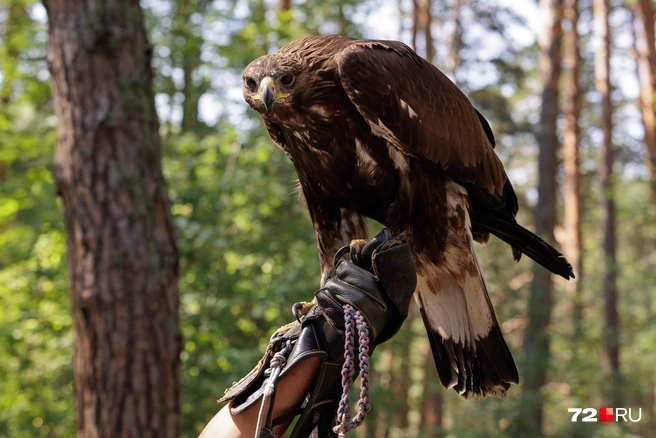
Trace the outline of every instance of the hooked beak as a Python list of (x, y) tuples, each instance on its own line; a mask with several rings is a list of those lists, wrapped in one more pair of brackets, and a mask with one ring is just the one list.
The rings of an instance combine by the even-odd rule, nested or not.
[(274, 83), (272, 79), (267, 77), (262, 80), (260, 85), (259, 94), (259, 98), (263, 103), (268, 114), (270, 112), (273, 104), (277, 99), (277, 94), (275, 91), (275, 87)]

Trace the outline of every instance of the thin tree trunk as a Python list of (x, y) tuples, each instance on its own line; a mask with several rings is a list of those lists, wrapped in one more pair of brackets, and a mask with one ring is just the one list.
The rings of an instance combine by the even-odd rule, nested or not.
[(447, 67), (453, 76), (454, 83), (458, 84), (457, 73), (462, 62), (461, 55), (461, 51), (463, 47), (463, 30), (461, 18), (461, 12), (464, 4), (464, 0), (455, 0), (453, 12), (454, 31), (451, 37), (449, 55), (447, 59)]
[(604, 137), (601, 149), (601, 159), (599, 171), (602, 187), (602, 217), (604, 264), (603, 286), (604, 294), (604, 350), (603, 365), (606, 372), (610, 375), (611, 387), (608, 401), (614, 404), (619, 404), (618, 382), (620, 374), (619, 349), (619, 318), (617, 306), (617, 287), (616, 282), (617, 272), (616, 249), (616, 208), (614, 198), (614, 177), (613, 173), (614, 155), (614, 149), (612, 141), (612, 105), (611, 96), (612, 90), (610, 78), (610, 30), (608, 17), (610, 11), (609, 0), (594, 0), (593, 7), (595, 30), (599, 46), (595, 54), (595, 81), (596, 87), (602, 98), (602, 114), (600, 125)]
[(640, 86), (640, 98), (642, 118), (645, 132), (644, 141), (649, 157), (648, 165), (651, 172), (652, 200), (652, 210), (656, 204), (656, 106), (654, 100), (654, 94), (656, 90), (656, 44), (654, 32), (654, 10), (651, 0), (639, 0), (634, 15), (640, 19), (634, 21), (637, 39), (637, 49), (636, 57)]
[[(398, 365), (394, 372), (395, 376), (393, 382), (397, 408), (394, 417), (394, 425), (404, 434), (408, 434), (408, 429), (410, 425), (410, 414), (409, 399), (410, 387), (412, 382), (411, 375), (411, 351), (412, 333), (408, 330), (403, 330), (395, 336), (395, 343), (401, 345), (396, 345), (394, 351)], [(408, 317), (405, 323), (406, 328), (412, 327), (416, 312), (411, 306)]]
[(193, 74), (197, 67), (197, 65), (186, 63), (183, 67), (183, 77), (184, 83), (182, 92), (184, 97), (183, 107), (183, 114), (181, 126), (183, 131), (193, 131), (199, 126), (199, 115), (198, 110), (200, 95), (197, 88), (193, 82)]
[[(656, 49), (654, 39), (654, 12), (651, 1), (644, 1), (640, 0), (634, 9), (633, 32), (634, 41), (633, 54), (636, 62), (638, 78), (640, 86), (640, 103), (644, 133), (644, 142), (649, 155), (647, 165), (651, 173), (651, 194), (652, 200), (650, 204), (651, 217), (656, 219), (656, 124), (654, 94), (656, 90)], [(648, 237), (651, 233), (644, 233), (639, 231), (634, 247), (636, 258), (643, 261), (642, 268), (650, 269), (650, 265), (643, 262), (650, 258), (644, 256), (650, 252), (646, 248), (653, 248), (653, 240)], [(656, 387), (654, 383), (656, 376), (652, 376), (650, 386), (654, 389), (647, 395), (647, 404), (652, 407), (652, 412), (656, 413)], [(646, 430), (656, 430), (656, 415), (650, 415), (650, 423), (646, 426)], [(646, 309), (652, 309), (652, 300), (650, 295), (646, 293), (644, 305)]]
[(432, 10), (432, 0), (422, 0), (423, 11), (422, 12), (424, 28), (425, 46), (425, 57), (429, 62), (433, 62), (436, 54), (433, 40), (432, 35), (432, 21), (433, 23), (431, 8)]
[(414, 51), (418, 51), (417, 42), (417, 38), (421, 27), (420, 16), (420, 0), (413, 0), (412, 2), (413, 6), (412, 11), (412, 24), (411, 41), (411, 45)]
[(152, 87), (151, 48), (146, 40), (141, 9), (137, 0), (113, 0), (102, 2), (86, 0), (46, 0), (49, 28), (48, 62), (52, 77), (53, 103), (58, 120), (54, 170), (56, 186), (63, 202), (68, 238), (68, 255), (75, 336), (73, 370), (78, 412), (78, 437), (179, 437), (181, 433), (180, 400), (180, 334), (179, 330), (178, 257), (165, 182), (161, 167), (161, 149)]
[[(540, 68), (543, 87), (539, 131), (537, 137), (539, 148), (539, 177), (538, 188), (539, 200), (535, 212), (535, 232), (548, 242), (554, 242), (554, 229), (556, 221), (556, 184), (558, 140), (557, 132), (558, 100), (559, 83), (561, 72), (561, 52), (563, 5), (563, 0), (541, 0), (543, 16), (548, 17), (544, 31), (539, 42), (541, 52), (540, 59)], [(526, 358), (524, 369), (524, 380), (522, 390), (522, 403), (519, 417), (514, 427), (518, 435), (536, 437), (542, 435), (544, 401), (541, 395), (541, 388), (545, 385), (550, 358), (550, 339), (548, 330), (553, 304), (553, 283), (551, 273), (536, 265), (534, 278), (531, 287), (528, 309), (528, 322), (523, 345)]]
[(432, 5), (432, 0), (413, 0), (413, 22), (411, 38), (411, 43), (413, 50), (419, 52), (417, 45), (417, 40), (420, 33), (423, 33), (424, 39), (424, 58), (431, 62), (435, 59), (435, 49), (432, 34), (432, 15), (431, 11)]
[[(376, 422), (371, 422), (367, 427), (367, 437), (376, 438), (388, 438), (391, 424), (391, 420), (389, 412), (381, 406), (376, 406)], [(392, 384), (392, 368), (394, 357), (392, 349), (388, 346), (380, 353), (380, 362), (379, 387), (383, 389), (389, 389)]]
[(436, 373), (434, 361), (430, 347), (427, 345), (425, 356), (424, 372), (423, 403), (421, 413), (421, 424), (420, 429), (425, 436), (438, 438), (444, 436), (443, 429), (443, 420), (444, 402), (442, 388), (436, 386), (439, 379)]
[(194, 29), (199, 25), (192, 23), (191, 18), (193, 13), (199, 13), (203, 12), (205, 3), (199, 2), (190, 4), (190, 0), (177, 0), (176, 26), (174, 29), (174, 35), (185, 40), (185, 43), (180, 53), (180, 67), (183, 73), (183, 83), (182, 94), (184, 98), (182, 105), (182, 114), (181, 127), (183, 131), (195, 131), (199, 126), (199, 101), (205, 91), (203, 84), (196, 84), (194, 80), (194, 75), (197, 71), (201, 63), (201, 54), (202, 38), (194, 33)]
[(569, 73), (567, 88), (567, 94), (569, 98), (569, 106), (567, 110), (567, 126), (564, 137), (563, 146), (563, 151), (565, 178), (563, 190), (564, 194), (564, 229), (567, 237), (563, 245), (564, 252), (573, 267), (577, 277), (567, 282), (567, 289), (572, 301), (572, 315), (574, 330), (572, 338), (572, 350), (577, 358), (578, 345), (582, 337), (582, 309), (581, 282), (583, 277), (582, 262), (582, 235), (581, 230), (582, 210), (581, 177), (579, 153), (580, 132), (579, 123), (582, 96), (579, 77), (581, 73), (581, 59), (578, 30), (579, 12), (579, 0), (568, 0), (566, 6), (566, 17), (571, 23), (567, 47), (566, 62)]
[(409, 415), (410, 411), (408, 403), (408, 397), (410, 382), (409, 349), (406, 349), (399, 358), (400, 362), (399, 374), (397, 377), (395, 384), (395, 393), (396, 399), (399, 404), (399, 408), (394, 417), (394, 423), (396, 428), (404, 432), (406, 432), (409, 426)]

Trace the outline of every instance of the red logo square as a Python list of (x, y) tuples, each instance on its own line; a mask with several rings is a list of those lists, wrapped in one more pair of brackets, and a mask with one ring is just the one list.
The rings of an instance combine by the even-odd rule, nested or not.
[(613, 408), (600, 408), (599, 411), (599, 416), (600, 414), (599, 421), (602, 422), (614, 422)]

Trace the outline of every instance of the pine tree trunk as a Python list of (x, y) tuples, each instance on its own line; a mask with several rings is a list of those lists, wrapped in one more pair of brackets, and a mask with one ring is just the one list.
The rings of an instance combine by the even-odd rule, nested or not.
[(423, 32), (424, 40), (424, 47), (425, 59), (432, 63), (435, 57), (435, 49), (432, 34), (432, 0), (413, 0), (413, 21), (411, 37), (411, 43), (413, 50), (419, 52), (417, 45), (418, 36)]
[(421, 430), (425, 436), (437, 438), (444, 436), (442, 431), (443, 425), (443, 414), (444, 408), (443, 389), (438, 385), (439, 379), (436, 373), (434, 359), (430, 347), (426, 345), (425, 361), (424, 366), (424, 383), (423, 394), (424, 398), (421, 413)]
[(432, 35), (432, 25), (433, 21), (432, 12), (432, 0), (422, 0), (422, 19), (424, 27), (425, 49), (425, 57), (429, 62), (433, 62), (436, 54), (435, 49), (434, 43)]
[[(196, 130), (200, 127), (199, 116), (199, 105), (200, 99), (205, 91), (203, 84), (195, 84), (194, 76), (202, 62), (201, 57), (202, 38), (195, 31), (200, 26), (193, 23), (191, 18), (194, 13), (203, 13), (206, 2), (190, 2), (190, 0), (177, 0), (177, 11), (173, 33), (178, 38), (183, 38), (185, 43), (178, 53), (179, 57), (171, 56), (172, 61), (183, 71), (183, 87), (181, 91), (183, 96), (181, 129), (188, 132)], [(171, 96), (172, 102), (175, 96)]]
[[(654, 8), (651, 0), (639, 0), (634, 13), (635, 47), (634, 54), (638, 70), (638, 77), (640, 85), (640, 97), (641, 111), (644, 130), (644, 141), (648, 155), (648, 166), (651, 172), (651, 217), (656, 218), (656, 103), (653, 96), (656, 91), (656, 49), (654, 17)], [(656, 376), (652, 376), (651, 383), (652, 388), (647, 398), (647, 406), (651, 406), (652, 413), (656, 414), (656, 387), (654, 383)], [(646, 426), (646, 430), (656, 430), (656, 415), (651, 415), (649, 424)], [(644, 308), (651, 309), (651, 298), (647, 294)], [(649, 247), (653, 247), (653, 241), (648, 240), (641, 244)], [(641, 249), (636, 253), (641, 255), (647, 253)]]
[[(539, 41), (541, 50), (540, 67), (543, 89), (539, 131), (537, 137), (539, 148), (539, 175), (538, 188), (539, 200), (535, 212), (535, 232), (548, 242), (554, 243), (554, 229), (556, 221), (556, 176), (558, 163), (557, 154), (559, 144), (557, 133), (558, 99), (559, 83), (561, 72), (561, 52), (563, 5), (563, 0), (542, 0), (541, 6), (544, 16), (548, 18), (544, 32)], [(514, 425), (514, 429), (518, 436), (541, 436), (543, 421), (543, 399), (540, 392), (546, 382), (550, 356), (550, 339), (548, 330), (553, 304), (553, 283), (551, 273), (536, 265), (534, 278), (531, 287), (528, 309), (528, 322), (523, 345), (526, 358), (524, 368), (524, 379), (522, 389), (522, 404), (519, 417)]]
[(399, 430), (401, 434), (408, 435), (410, 424), (410, 408), (409, 401), (410, 387), (412, 383), (412, 368), (411, 359), (412, 355), (411, 346), (413, 334), (409, 329), (412, 325), (416, 314), (415, 310), (411, 307), (403, 329), (395, 336), (393, 343), (393, 349), (398, 366), (393, 369), (394, 376), (393, 383), (397, 409), (395, 409), (394, 421), (395, 427)]
[(411, 43), (412, 49), (416, 52), (418, 52), (417, 41), (418, 36), (420, 29), (421, 24), (420, 21), (420, 0), (412, 0), (412, 20), (411, 39)]
[(180, 402), (180, 354), (181, 342), (179, 328), (178, 258), (168, 196), (161, 166), (161, 150), (152, 87), (151, 48), (146, 40), (141, 9), (137, 0), (82, 1), (78, 0), (45, 0), (49, 21), (48, 65), (52, 75), (53, 102), (58, 119), (54, 177), (65, 210), (75, 341), (73, 369), (78, 411), (78, 437), (179, 437), (181, 433)]
[(651, 172), (652, 200), (652, 210), (656, 204), (656, 106), (654, 100), (654, 94), (656, 90), (656, 48), (654, 18), (654, 10), (651, 0), (638, 0), (635, 16), (639, 19), (634, 21), (638, 40), (636, 58), (638, 69), (640, 85), (640, 98), (642, 118), (645, 132), (644, 141), (649, 157), (648, 165)]
[[(374, 414), (375, 421), (368, 422), (366, 434), (367, 438), (387, 438), (391, 429), (392, 419), (388, 410), (381, 404), (376, 404), (372, 411)], [(391, 346), (387, 345), (378, 354), (378, 360), (380, 364), (377, 386), (382, 389), (390, 389), (392, 382), (392, 368), (394, 356)]]
[(461, 54), (463, 47), (463, 29), (461, 17), (462, 15), (462, 8), (464, 4), (464, 0), (455, 0), (455, 3), (453, 7), (453, 11), (454, 31), (451, 37), (449, 53), (447, 60), (447, 67), (453, 77), (454, 83), (458, 84), (457, 75), (459, 68), (462, 63)]
[[(400, 366), (395, 381), (394, 390), (399, 409), (394, 416), (394, 421), (395, 427), (401, 431), (406, 432), (410, 424), (409, 417), (410, 410), (408, 403), (408, 398), (410, 383), (410, 365), (409, 348), (406, 348), (401, 351), (399, 356)], [(405, 346), (409, 346), (408, 342)]]
[(594, 0), (593, 11), (595, 26), (595, 32), (599, 46), (595, 54), (595, 81), (596, 87), (602, 98), (602, 116), (599, 124), (604, 137), (601, 149), (601, 157), (599, 171), (602, 187), (601, 201), (603, 238), (604, 264), (603, 286), (604, 294), (604, 353), (603, 364), (605, 371), (609, 374), (611, 385), (608, 401), (616, 405), (620, 403), (618, 385), (620, 368), (619, 357), (619, 318), (617, 306), (617, 284), (616, 237), (616, 209), (614, 197), (614, 177), (613, 173), (614, 155), (614, 149), (612, 141), (612, 103), (611, 99), (612, 89), (610, 79), (610, 30), (608, 17), (610, 12), (609, 0)]
[(564, 137), (563, 146), (563, 151), (565, 178), (563, 189), (564, 195), (564, 227), (566, 239), (563, 245), (564, 253), (572, 265), (577, 277), (567, 282), (567, 289), (572, 301), (572, 316), (574, 329), (572, 339), (572, 349), (575, 357), (577, 356), (578, 344), (582, 337), (582, 309), (581, 282), (583, 277), (582, 262), (582, 235), (581, 230), (582, 210), (581, 177), (579, 153), (580, 132), (579, 121), (581, 110), (581, 93), (579, 77), (581, 73), (581, 59), (578, 28), (579, 14), (579, 0), (568, 0), (566, 6), (566, 17), (571, 25), (568, 39), (566, 61), (569, 73), (567, 88), (567, 94), (569, 98), (569, 106), (567, 110), (567, 126)]

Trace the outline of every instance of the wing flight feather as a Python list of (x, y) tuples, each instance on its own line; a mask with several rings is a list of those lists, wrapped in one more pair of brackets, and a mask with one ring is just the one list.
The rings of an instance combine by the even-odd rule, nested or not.
[(494, 152), (490, 127), (480, 121), (480, 116), (466, 97), (445, 75), (402, 43), (390, 41), (359, 41), (344, 48), (336, 58), (339, 80), (351, 101), (374, 131), (386, 131), (394, 137), (392, 144), (396, 144), (404, 154), (424, 158), (442, 166), (449, 177), (458, 181), (474, 183), (484, 187), (491, 193), (502, 194), (507, 178), (501, 162)]

